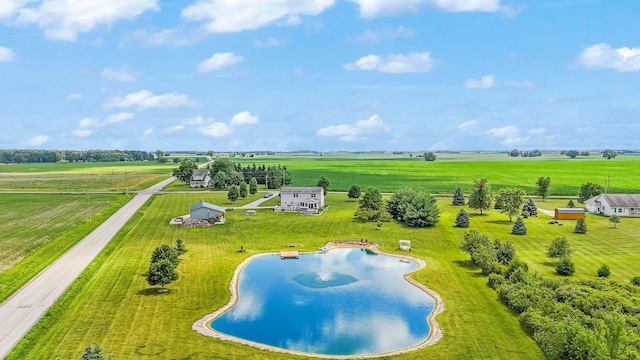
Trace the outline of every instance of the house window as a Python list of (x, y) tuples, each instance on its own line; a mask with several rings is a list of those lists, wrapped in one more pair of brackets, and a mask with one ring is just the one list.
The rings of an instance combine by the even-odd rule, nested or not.
[(298, 193), (294, 193), (293, 196), (294, 197), (298, 198), (296, 197), (298, 197)]
[(618, 208), (618, 213), (622, 213), (623, 211), (623, 209), (622, 208)]
[(312, 192), (311, 197), (315, 198), (317, 196), (315, 195), (317, 194), (313, 193)]

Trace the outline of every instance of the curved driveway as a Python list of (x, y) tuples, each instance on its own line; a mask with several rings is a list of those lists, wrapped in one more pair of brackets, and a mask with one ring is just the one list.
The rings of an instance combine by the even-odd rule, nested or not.
[(77, 244), (0, 305), (0, 358), (5, 358), (13, 348), (38, 321), (125, 224), (150, 197), (175, 179), (169, 178), (147, 189), (141, 191), (120, 209)]

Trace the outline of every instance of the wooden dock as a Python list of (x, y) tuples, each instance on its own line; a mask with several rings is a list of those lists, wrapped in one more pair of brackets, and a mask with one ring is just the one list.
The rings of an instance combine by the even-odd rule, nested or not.
[(299, 251), (281, 251), (280, 254), (281, 259), (298, 259), (299, 257)]

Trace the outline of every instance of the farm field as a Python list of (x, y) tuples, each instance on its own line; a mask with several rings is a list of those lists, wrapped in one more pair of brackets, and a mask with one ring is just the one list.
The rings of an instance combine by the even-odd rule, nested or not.
[(130, 197), (125, 195), (105, 194), (72, 195), (68, 194), (5, 194), (0, 195), (0, 273), (0, 301), (4, 300), (86, 235), (98, 226), (109, 216), (119, 209)]
[(405, 187), (421, 187), (434, 194), (450, 194), (454, 191), (457, 183), (466, 194), (471, 190), (473, 179), (487, 178), (494, 190), (509, 186), (521, 187), (528, 194), (533, 194), (537, 177), (547, 176), (551, 177), (550, 196), (574, 196), (578, 194), (580, 185), (589, 181), (604, 185), (610, 177), (610, 193), (640, 193), (640, 157), (633, 155), (620, 155), (614, 159), (608, 160), (596, 155), (585, 158), (570, 159), (566, 157), (548, 155), (538, 158), (513, 158), (503, 154), (439, 154), (435, 162), (427, 162), (421, 157), (411, 157), (407, 154), (400, 155), (386, 154), (341, 155), (329, 154), (324, 156), (316, 155), (262, 156), (251, 158), (235, 158), (231, 160), (245, 165), (284, 165), (291, 173), (294, 186), (314, 186), (320, 176), (326, 176), (330, 181), (329, 191), (348, 191), (352, 185), (359, 185), (363, 190), (372, 185), (384, 192), (393, 192)]
[[(261, 359), (267, 356), (264, 352), (253, 348), (202, 336), (190, 329), (194, 321), (225, 304), (230, 296), (228, 286), (235, 267), (245, 258), (253, 253), (285, 250), (288, 243), (296, 243), (301, 251), (313, 251), (330, 240), (366, 238), (379, 243), (382, 251), (397, 252), (397, 239), (413, 239), (411, 255), (424, 259), (428, 267), (414, 274), (414, 278), (440, 293), (447, 309), (437, 318), (446, 336), (434, 346), (397, 357), (402, 360), (419, 357), (458, 359), (473, 354), (475, 358), (545, 358), (534, 341), (523, 332), (515, 315), (499, 302), (495, 292), (486, 285), (487, 280), (459, 248), (464, 230), (452, 226), (459, 207), (450, 206), (450, 197), (438, 199), (443, 213), (437, 227), (428, 229), (412, 229), (397, 223), (385, 223), (380, 231), (374, 224), (355, 222), (352, 216), (358, 203), (341, 194), (328, 194), (329, 209), (319, 217), (304, 217), (261, 210), (251, 218), (239, 211), (227, 213), (227, 224), (206, 229), (184, 229), (168, 225), (168, 219), (181, 214), (193, 202), (186, 194), (170, 194), (155, 197), (125, 228), (27, 337), (7, 359), (76, 358), (88, 344), (99, 344), (116, 358), (188, 358), (192, 359), (225, 358)], [(492, 210), (488, 215), (471, 217), (471, 228), (490, 234), (492, 238), (513, 239), (520, 256), (535, 270), (555, 278), (553, 267), (543, 255), (552, 237), (567, 235), (575, 252), (576, 273), (574, 278), (596, 279), (595, 271), (603, 262), (610, 265), (613, 279), (628, 282), (631, 277), (638, 275), (635, 265), (640, 259), (637, 234), (640, 229), (640, 219), (624, 219), (616, 230), (603, 218), (588, 216), (589, 232), (584, 235), (574, 235), (572, 223), (568, 220), (563, 226), (549, 225), (547, 215), (525, 219), (529, 232), (526, 236), (510, 236), (511, 226), (505, 215)], [(183, 239), (189, 251), (178, 268), (181, 278), (169, 286), (170, 291), (163, 295), (147, 285), (142, 275), (147, 270), (150, 253), (160, 244), (172, 244), (177, 237)], [(549, 200), (537, 203), (542, 209), (565, 205), (567, 200)], [(269, 358), (293, 359), (301, 357), (268, 353)], [(240, 245), (247, 249), (247, 253), (237, 253)]]
[(54, 191), (75, 192), (110, 191), (123, 192), (143, 189), (171, 176), (172, 169), (177, 167), (173, 164), (160, 164), (153, 162), (73, 163), (62, 162), (58, 163), (28, 163), (0, 165), (0, 191)]

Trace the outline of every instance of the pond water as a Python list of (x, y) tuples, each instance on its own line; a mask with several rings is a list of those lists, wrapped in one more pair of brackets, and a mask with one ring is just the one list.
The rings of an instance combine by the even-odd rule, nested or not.
[(386, 353), (418, 345), (428, 338), (430, 329), (427, 319), (434, 308), (434, 299), (403, 279), (402, 275), (415, 269), (417, 264), (411, 261), (358, 249), (338, 248), (319, 254), (302, 254), (299, 259), (281, 260), (279, 256), (262, 256), (251, 261), (241, 272), (238, 287), (238, 303), (208, 325), (215, 331), (235, 337), (280, 348), (308, 353), (335, 355), (369, 355)]

